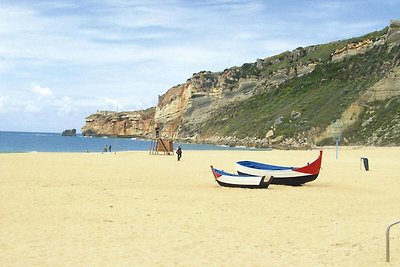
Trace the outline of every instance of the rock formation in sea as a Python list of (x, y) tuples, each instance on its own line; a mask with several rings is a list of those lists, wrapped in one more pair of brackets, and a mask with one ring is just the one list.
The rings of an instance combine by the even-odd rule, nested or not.
[(67, 129), (62, 132), (62, 136), (76, 136), (76, 129)]

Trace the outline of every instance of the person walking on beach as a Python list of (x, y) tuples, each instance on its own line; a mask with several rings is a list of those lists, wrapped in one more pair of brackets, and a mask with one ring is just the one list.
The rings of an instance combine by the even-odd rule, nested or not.
[(104, 150), (103, 148), (103, 152), (107, 152), (108, 150), (108, 145), (105, 145)]
[(109, 152), (111, 152), (111, 145), (109, 145)]
[(178, 146), (178, 148), (176, 152), (177, 156), (177, 159), (179, 162), (182, 156), (182, 150), (180, 146)]

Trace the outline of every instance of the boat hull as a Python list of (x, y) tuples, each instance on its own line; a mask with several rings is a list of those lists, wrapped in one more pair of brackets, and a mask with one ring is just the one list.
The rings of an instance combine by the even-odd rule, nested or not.
[[(271, 182), (271, 184), (283, 185), (298, 186), (302, 185), (306, 183), (314, 181), (318, 176), (320, 174), (310, 175), (305, 175), (303, 174), (302, 176), (286, 177), (274, 177), (274, 178)], [(243, 173), (238, 171), (238, 174), (241, 175), (246, 175), (246, 173)]]
[(220, 186), (229, 187), (252, 188), (268, 188), (268, 187), (273, 179), (273, 177), (266, 178), (266, 176), (260, 176), (240, 175), (227, 173), (211, 166), (212, 172), (216, 181)]
[(240, 161), (236, 163), (237, 171), (239, 175), (246, 175), (269, 176), (273, 176), (274, 178), (271, 183), (274, 184), (286, 185), (297, 186), (313, 181), (318, 177), (321, 165), (322, 159), (322, 151), (320, 151), (319, 157), (313, 162), (302, 167), (286, 167), (282, 166), (270, 165), (262, 163), (250, 161)]

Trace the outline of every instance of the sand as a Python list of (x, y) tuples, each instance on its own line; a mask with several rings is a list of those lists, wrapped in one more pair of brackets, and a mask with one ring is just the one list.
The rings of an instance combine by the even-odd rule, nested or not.
[[(316, 158), (319, 151), (183, 151), (182, 162), (171, 156), (150, 156), (147, 152), (89, 153), (32, 153), (0, 154), (0, 266), (256, 266), (400, 266), (400, 225), (393, 227), (391, 233), (391, 262), (386, 264), (385, 243), (385, 231), (389, 224), (400, 219), (400, 148), (340, 148), (338, 161), (333, 148), (325, 148), (320, 176), (317, 180), (301, 187), (272, 185), (267, 189), (224, 188), (217, 185), (209, 168), (210, 164), (230, 172), (235, 172), (235, 161), (247, 159), (275, 164), (300, 166)], [(369, 159), (370, 171), (360, 170), (360, 159), (363, 155)]]

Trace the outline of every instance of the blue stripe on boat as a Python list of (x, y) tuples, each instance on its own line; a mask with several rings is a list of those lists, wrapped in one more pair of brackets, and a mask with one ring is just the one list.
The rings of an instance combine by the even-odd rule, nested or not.
[(220, 175), (230, 176), (234, 177), (238, 177), (238, 176), (246, 178), (244, 177), (251, 177), (254, 175), (246, 175), (248, 174), (241, 175), (229, 173), (225, 172), (221, 170), (217, 169), (214, 168), (215, 173), (219, 174)]
[(271, 170), (290, 170), (294, 168), (292, 167), (288, 167), (272, 165), (257, 162), (249, 161), (239, 161), (237, 163), (243, 166), (256, 169)]

